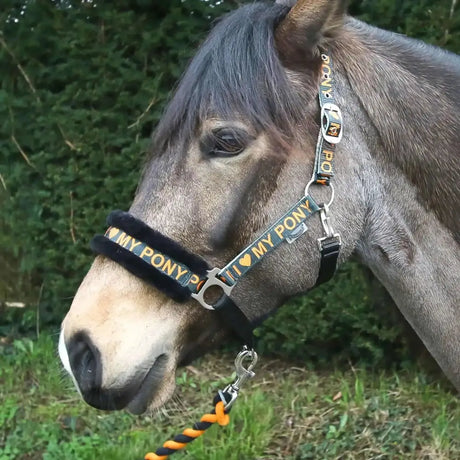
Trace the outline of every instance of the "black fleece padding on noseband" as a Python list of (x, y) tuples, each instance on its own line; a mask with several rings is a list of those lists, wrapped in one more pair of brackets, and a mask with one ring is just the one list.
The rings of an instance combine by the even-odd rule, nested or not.
[(176, 242), (153, 229), (130, 214), (119, 210), (115, 210), (109, 214), (107, 221), (108, 225), (120, 228), (132, 237), (145, 243), (151, 247), (165, 254), (188, 267), (193, 272), (200, 276), (204, 276), (209, 268), (207, 262), (200, 257), (189, 252)]
[[(191, 292), (189, 288), (180, 284), (130, 251), (103, 235), (95, 235), (91, 241), (90, 246), (95, 253), (104, 255), (122, 266), (131, 273), (150, 284), (177, 302), (183, 302), (191, 298)], [(179, 244), (151, 228), (144, 223), (128, 213), (118, 210), (112, 212), (107, 219), (108, 225), (118, 228), (135, 239), (144, 243), (184, 265), (199, 276), (206, 276), (209, 267), (206, 261), (197, 255), (190, 253)], [(223, 295), (215, 305), (215, 310), (221, 317), (224, 323), (231, 326), (233, 330), (245, 344), (252, 347), (253, 341), (253, 326), (246, 316), (228, 296)]]
[[(187, 300), (191, 297), (191, 293), (188, 288), (180, 285), (175, 281), (135, 255), (126, 249), (102, 235), (95, 235), (91, 241), (90, 246), (95, 253), (103, 255), (109, 258), (122, 266), (132, 274), (147, 282), (177, 302), (183, 302)], [(233, 330), (245, 344), (251, 347), (253, 346), (253, 339), (252, 332), (254, 328), (249, 321), (246, 316), (232, 300), (224, 294), (215, 306), (216, 310), (226, 325), (231, 325)]]
[(183, 302), (189, 299), (191, 295), (190, 290), (186, 287), (182, 286), (134, 254), (102, 235), (96, 235), (91, 241), (90, 246), (95, 253), (101, 254), (121, 265), (131, 273), (152, 285), (176, 301)]

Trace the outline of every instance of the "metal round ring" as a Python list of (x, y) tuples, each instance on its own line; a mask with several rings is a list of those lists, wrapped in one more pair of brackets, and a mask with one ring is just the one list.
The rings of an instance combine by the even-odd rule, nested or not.
[[(327, 207), (330, 207), (334, 200), (335, 196), (335, 190), (333, 185), (332, 183), (327, 187), (330, 187), (331, 191), (331, 196), (330, 200), (327, 205)], [(305, 196), (309, 195), (309, 192), (310, 186), (314, 184), (315, 180), (313, 179), (311, 179), (308, 183), (305, 188)]]

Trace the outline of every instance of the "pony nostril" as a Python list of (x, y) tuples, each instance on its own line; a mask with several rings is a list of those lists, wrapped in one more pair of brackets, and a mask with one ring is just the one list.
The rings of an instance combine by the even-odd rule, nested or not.
[(133, 397), (134, 393), (138, 386), (128, 386), (122, 389), (106, 389), (102, 388), (102, 367), (101, 354), (86, 332), (81, 331), (71, 337), (65, 344), (72, 376), (84, 400), (93, 407), (104, 410), (118, 410), (124, 408), (130, 401)]
[(98, 350), (85, 332), (80, 332), (76, 334), (67, 342), (66, 347), (68, 351), (70, 365), (74, 377), (78, 384), (79, 388), (83, 395), (101, 389), (102, 375), (102, 369), (100, 355)]

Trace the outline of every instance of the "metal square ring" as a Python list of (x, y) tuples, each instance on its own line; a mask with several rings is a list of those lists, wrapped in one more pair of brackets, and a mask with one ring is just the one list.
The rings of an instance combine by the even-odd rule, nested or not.
[(209, 310), (215, 310), (214, 306), (209, 304), (205, 300), (204, 295), (207, 290), (212, 286), (216, 286), (220, 287), (223, 291), (225, 295), (230, 296), (232, 290), (234, 286), (230, 286), (220, 279), (218, 275), (222, 269), (217, 268), (213, 268), (207, 272), (207, 279), (204, 284), (197, 293), (192, 293), (191, 297), (198, 301), (203, 307)]

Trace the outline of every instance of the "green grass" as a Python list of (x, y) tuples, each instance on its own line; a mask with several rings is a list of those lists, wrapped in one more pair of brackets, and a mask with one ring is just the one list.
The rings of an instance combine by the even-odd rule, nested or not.
[[(460, 459), (460, 405), (456, 395), (447, 387), (414, 368), (396, 372), (372, 372), (352, 368), (344, 370), (313, 371), (278, 360), (262, 357), (256, 378), (245, 387), (232, 412), (230, 425), (224, 428), (216, 426), (174, 458), (194, 460), (307, 459)], [(233, 372), (231, 354), (214, 354), (178, 372), (178, 391), (173, 401), (155, 415), (135, 417), (125, 413), (104, 413), (91, 408), (82, 403), (61, 369), (57, 358), (55, 338), (43, 333), (38, 341), (24, 339), (0, 346), (0, 460), (51, 460), (108, 458), (112, 460), (142, 459), (146, 452), (153, 450), (170, 437), (197, 420), (207, 410), (217, 389), (225, 386)]]

